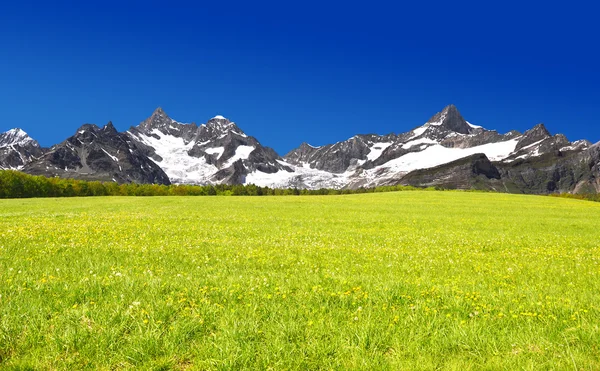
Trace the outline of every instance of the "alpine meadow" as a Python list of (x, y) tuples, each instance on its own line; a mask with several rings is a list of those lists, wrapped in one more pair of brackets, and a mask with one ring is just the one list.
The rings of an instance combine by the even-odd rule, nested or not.
[(600, 253), (598, 249), (600, 203), (552, 197), (453, 191), (407, 191), (331, 196), (231, 197), (103, 197), (0, 200), (0, 367), (10, 369), (274, 369), (495, 370), (600, 369)]

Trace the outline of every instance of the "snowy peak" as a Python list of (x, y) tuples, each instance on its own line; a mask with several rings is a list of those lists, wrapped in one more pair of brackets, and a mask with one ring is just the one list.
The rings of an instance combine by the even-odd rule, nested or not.
[(26, 132), (19, 128), (11, 129), (4, 133), (0, 133), (0, 148), (4, 147), (13, 146), (27, 146), (31, 145), (39, 147), (39, 144), (29, 136)]
[(523, 136), (528, 136), (532, 137), (535, 136), (541, 138), (549, 137), (552, 135), (551, 134), (547, 129), (543, 123), (539, 123), (531, 129), (525, 132)]
[(223, 130), (226, 130), (233, 126), (235, 126), (235, 123), (220, 115), (218, 115), (208, 120), (208, 122), (204, 125), (215, 129)]
[(470, 125), (462, 116), (458, 110), (453, 104), (447, 106), (440, 112), (434, 115), (426, 124), (428, 126), (439, 126), (458, 133), (463, 134), (468, 134), (472, 132), (476, 127), (474, 125)]
[(35, 175), (57, 176), (76, 179), (110, 181), (125, 183), (131, 182), (169, 184), (169, 179), (162, 169), (149, 159), (143, 151), (130, 138), (126, 133), (118, 133), (110, 121), (103, 128), (93, 124), (84, 124), (70, 137), (61, 143), (54, 146), (47, 152), (24, 166), (23, 171)]
[(220, 115), (217, 115), (209, 120), (206, 124), (200, 126), (200, 130), (199, 137), (204, 141), (215, 139), (221, 139), (226, 136), (230, 133), (240, 137), (247, 138), (247, 136), (235, 123)]
[[(600, 167), (600, 150), (586, 141), (569, 142), (563, 134), (551, 135), (542, 123), (522, 134), (515, 131), (504, 134), (468, 123), (454, 105), (448, 105), (423, 125), (405, 133), (382, 135), (370, 134), (356, 135), (342, 141), (317, 147), (305, 142), (282, 158), (272, 149), (261, 145), (256, 138), (245, 134), (235, 123), (220, 114), (200, 125), (182, 123), (171, 119), (160, 106), (146, 119), (125, 133), (119, 133), (110, 122), (101, 127), (91, 124), (82, 125), (74, 135), (47, 151), (43, 149), (21, 129), (13, 129), (0, 135), (0, 169), (19, 169), (30, 174), (123, 182), (204, 184), (241, 183), (272, 187), (323, 188), (353, 188), (402, 183), (404, 178), (411, 180), (410, 172), (419, 171), (420, 185), (450, 184), (454, 187), (499, 181), (524, 182), (523, 189), (528, 190), (530, 178), (527, 174), (533, 164), (553, 166), (559, 161), (572, 161), (558, 172), (573, 177), (563, 185), (578, 181), (581, 174), (580, 160), (586, 160), (589, 168)], [(556, 187), (555, 173), (534, 180), (547, 182), (541, 185), (551, 191)], [(600, 168), (597, 174), (593, 179), (600, 179)], [(476, 168), (485, 172), (474, 172)]]
[(150, 118), (146, 120), (136, 127), (132, 127), (127, 134), (147, 156), (160, 166), (174, 183), (209, 184), (225, 182), (243, 182), (244, 177), (251, 172), (256, 171), (271, 174), (281, 170), (286, 171), (291, 170), (277, 161), (282, 159), (271, 149), (263, 146), (254, 138), (245, 134), (236, 124), (223, 116), (217, 115), (201, 125), (180, 123), (173, 120), (166, 115), (162, 109), (157, 109)]
[(33, 140), (26, 132), (19, 128), (15, 128), (4, 133), (0, 133), (0, 169), (20, 169), (25, 165), (43, 154), (43, 150), (39, 145), (37, 141)]

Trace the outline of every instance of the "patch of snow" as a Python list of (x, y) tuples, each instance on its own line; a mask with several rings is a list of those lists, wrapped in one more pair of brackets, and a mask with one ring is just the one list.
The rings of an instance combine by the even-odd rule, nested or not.
[(386, 142), (384, 143), (376, 143), (371, 147), (370, 151), (367, 155), (367, 160), (373, 161), (380, 157), (383, 151), (393, 144), (392, 142)]
[(441, 115), (439, 121), (435, 121), (427, 122), (426, 124), (433, 126), (438, 126), (442, 125), (447, 116), (447, 112), (444, 111)]
[(294, 172), (288, 172), (284, 170), (279, 170), (278, 172), (269, 174), (257, 170), (247, 175), (246, 180), (246, 184), (254, 184), (258, 186), (267, 186), (273, 188), (291, 188), (295, 187), (300, 188), (316, 189), (323, 188), (333, 188), (338, 189), (344, 187), (348, 182), (347, 173), (341, 174), (334, 174), (329, 172), (316, 169), (312, 169), (306, 166), (295, 166), (284, 161), (278, 160), (279, 164), (292, 168)]
[(412, 147), (412, 146), (424, 144), (438, 144), (438, 142), (434, 140), (427, 138), (418, 138), (420, 139), (413, 140), (402, 144), (401, 147), (407, 149)]
[(173, 126), (172, 125), (172, 124), (185, 125), (189, 125), (189, 123), (185, 123), (177, 121), (173, 119), (171, 119), (171, 123), (170, 127), (176, 129), (180, 129)]
[(246, 138), (247, 136), (246, 134), (237, 132), (238, 131), (231, 130), (231, 132), (239, 136)]
[(229, 159), (227, 161), (224, 165), (224, 167), (228, 167), (238, 160), (242, 159), (243, 160), (248, 159), (248, 158), (250, 154), (255, 148), (256, 147), (250, 146), (241, 145), (236, 148), (236, 151), (234, 155)]
[(226, 118), (221, 115), (217, 115), (212, 118), (213, 119), (222, 120), (226, 120)]
[(206, 184), (208, 179), (219, 170), (216, 166), (207, 163), (203, 157), (199, 158), (189, 156), (187, 152), (193, 147), (194, 143), (192, 142), (185, 144), (183, 138), (162, 134), (155, 128), (150, 134), (158, 135), (160, 140), (151, 135), (147, 136), (143, 134), (136, 135), (130, 132), (129, 134), (135, 136), (146, 145), (154, 148), (156, 154), (162, 158), (162, 161), (154, 161), (160, 166), (170, 179), (172, 183), (185, 183)]
[(467, 121), (466, 122), (470, 127), (475, 129), (482, 128), (482, 126), (474, 125)]
[(30, 144), (35, 142), (26, 132), (19, 128), (11, 129), (4, 133), (0, 133), (0, 147), (5, 147), (11, 145), (17, 145), (22, 146)]
[(576, 141), (571, 143), (571, 145), (560, 148), (560, 151), (569, 151), (587, 148), (588, 146), (587, 142), (584, 140), (578, 140)]
[(224, 147), (213, 147), (215, 148), (210, 148), (204, 149), (204, 153), (205, 152), (212, 155), (216, 154), (217, 155), (217, 159), (220, 158), (220, 157), (224, 151)]
[(421, 135), (427, 130), (427, 126), (423, 125), (425, 126), (422, 126), (413, 130), (412, 129), (413, 137), (417, 137)]
[(448, 148), (437, 144), (430, 146), (419, 152), (412, 152), (369, 170), (365, 171), (368, 175), (374, 176), (381, 173), (383, 169), (396, 174), (407, 173), (414, 170), (430, 168), (447, 163), (478, 153), (483, 153), (492, 161), (499, 161), (509, 156), (515, 149), (518, 139), (515, 139), (502, 142), (493, 143), (467, 148)]
[(118, 162), (119, 162), (118, 158), (112, 155), (103, 148), (102, 147), (102, 151), (112, 159), (113, 161)]
[(524, 147), (523, 147), (518, 151), (526, 150), (531, 148), (536, 145), (538, 145), (543, 141), (546, 139), (541, 139), (543, 140), (538, 141)]

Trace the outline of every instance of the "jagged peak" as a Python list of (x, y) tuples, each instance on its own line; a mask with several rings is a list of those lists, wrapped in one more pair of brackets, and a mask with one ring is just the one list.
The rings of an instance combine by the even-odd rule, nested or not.
[(540, 136), (540, 135), (549, 137), (552, 135), (551, 134), (543, 123), (539, 123), (529, 130), (524, 133), (525, 136), (534, 134)]
[(104, 131), (108, 131), (116, 133), (117, 131), (112, 122), (113, 121), (109, 121), (102, 129)]
[(216, 115), (208, 120), (206, 124), (208, 126), (222, 127), (235, 126), (235, 123), (231, 121), (225, 117), (221, 115)]
[(539, 123), (531, 129), (526, 131), (522, 136), (517, 145), (516, 150), (519, 150), (527, 146), (532, 144), (552, 137), (549, 131), (548, 131), (543, 123)]
[(77, 133), (78, 134), (82, 134), (87, 131), (92, 130), (92, 131), (96, 131), (100, 129), (96, 124), (88, 123), (86, 123), (84, 124), (78, 128)]
[(164, 111), (162, 107), (158, 106), (153, 112), (151, 116), (159, 115), (162, 116), (168, 116), (165, 111)]
[(454, 104), (448, 104), (442, 111), (442, 112), (447, 113), (452, 112), (459, 113), (458, 109), (457, 108)]
[(237, 128), (237, 125), (233, 122), (226, 118), (220, 115), (218, 115), (208, 120), (205, 126), (217, 129), (224, 130), (230, 128)]
[(201, 135), (207, 135), (221, 138), (227, 135), (232, 134), (242, 137), (248, 137), (236, 124), (236, 123), (220, 115), (218, 115), (210, 119), (209, 119), (207, 123), (200, 125), (200, 132), (204, 134)]
[(446, 106), (443, 110), (437, 113), (429, 119), (425, 125), (428, 126), (440, 126), (452, 131), (463, 134), (468, 134), (474, 129), (462, 116), (458, 110), (455, 105), (451, 104)]
[(150, 130), (163, 127), (174, 123), (178, 123), (178, 122), (169, 117), (166, 112), (161, 107), (157, 107), (153, 112), (150, 117), (140, 123), (137, 127), (143, 129)]
[(8, 130), (5, 134), (17, 136), (28, 136), (28, 135), (25, 131), (20, 128), (15, 128)]

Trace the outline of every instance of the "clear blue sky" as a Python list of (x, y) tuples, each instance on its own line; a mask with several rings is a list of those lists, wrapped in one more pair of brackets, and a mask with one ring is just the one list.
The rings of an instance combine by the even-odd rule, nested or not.
[(102, 125), (110, 120), (122, 131), (146, 118), (159, 105), (175, 120), (202, 123), (219, 113), (236, 122), (243, 130), (282, 155), (305, 141), (317, 146), (338, 141), (360, 133), (403, 132), (421, 124), (447, 104), (454, 103), (470, 122), (503, 132), (513, 129), (523, 131), (543, 121), (552, 133), (564, 133), (571, 139), (600, 140), (600, 77), (598, 11), (592, 2), (570, 1), (557, 6), (550, 2), (507, 1), (489, 2), (400, 2), (260, 1), (161, 2), (123, 1), (41, 2), (3, 1), (0, 6), (0, 132), (19, 126), (45, 146), (64, 140), (86, 122)]

